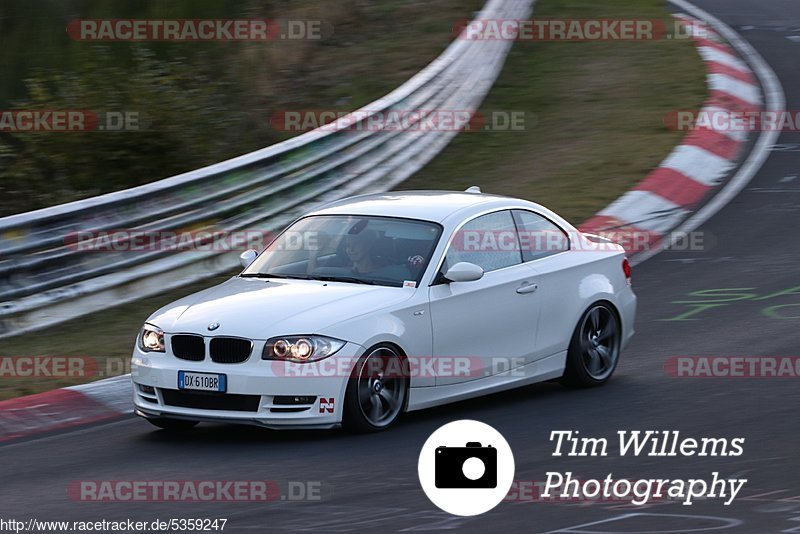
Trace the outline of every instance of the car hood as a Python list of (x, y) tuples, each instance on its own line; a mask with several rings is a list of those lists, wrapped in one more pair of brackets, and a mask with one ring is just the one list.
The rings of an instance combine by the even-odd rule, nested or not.
[[(272, 280), (235, 277), (215, 287), (196, 293), (162, 308), (152, 315), (148, 321), (169, 333), (190, 332), (206, 335), (220, 335), (264, 339), (278, 335), (323, 333), (324, 328), (346, 319), (388, 307), (409, 299), (414, 289), (306, 280)], [(219, 323), (219, 327), (211, 332), (208, 328), (211, 323)]]

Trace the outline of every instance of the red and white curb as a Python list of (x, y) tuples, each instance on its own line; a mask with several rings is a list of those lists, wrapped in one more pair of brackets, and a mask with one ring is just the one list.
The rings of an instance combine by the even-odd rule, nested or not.
[[(742, 147), (747, 140), (747, 131), (715, 130), (708, 126), (698, 126), (691, 131), (663, 162), (638, 184), (581, 226), (582, 231), (603, 235), (620, 242), (632, 253), (657, 248), (668, 234), (693, 212), (711, 190), (721, 184), (735, 166)], [(752, 71), (737, 55), (735, 51), (718, 33), (703, 22), (687, 15), (674, 15), (689, 26), (698, 51), (706, 64), (709, 95), (700, 113), (709, 117), (721, 111), (728, 114), (755, 111), (762, 107), (761, 90)]]
[(130, 375), (125, 375), (91, 383), (8, 400), (0, 401), (0, 442), (40, 433), (93, 423), (118, 417), (132, 411), (132, 387)]

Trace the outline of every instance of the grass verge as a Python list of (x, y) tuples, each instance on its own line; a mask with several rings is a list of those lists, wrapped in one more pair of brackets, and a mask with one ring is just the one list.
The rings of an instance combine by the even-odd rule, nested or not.
[[(520, 131), (479, 131), (462, 133), (423, 170), (404, 183), (403, 188), (462, 190), (471, 185), (480, 185), (483, 191), (524, 198), (546, 205), (572, 222), (580, 223), (604, 207), (657, 166), (680, 140), (684, 133), (668, 130), (662, 121), (665, 114), (680, 108), (699, 109), (706, 96), (705, 69), (691, 41), (666, 39), (649, 41), (519, 42), (512, 48), (502, 74), (482, 106), (484, 117), (494, 111), (526, 113), (525, 129)], [(658, 19), (671, 23), (662, 0), (543, 0), (535, 4), (535, 18), (578, 19), (611, 18), (630, 19)]]

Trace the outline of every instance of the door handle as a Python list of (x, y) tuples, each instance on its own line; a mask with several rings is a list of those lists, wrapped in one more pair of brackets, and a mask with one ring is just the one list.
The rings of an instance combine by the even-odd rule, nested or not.
[(538, 290), (538, 285), (534, 283), (533, 284), (525, 283), (516, 289), (516, 293), (521, 294), (525, 294), (532, 293)]

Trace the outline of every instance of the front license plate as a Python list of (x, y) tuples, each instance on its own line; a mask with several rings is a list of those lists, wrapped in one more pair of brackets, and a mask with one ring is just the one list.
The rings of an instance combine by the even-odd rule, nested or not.
[(178, 388), (181, 390), (196, 390), (203, 391), (226, 392), (226, 375), (222, 374), (201, 373), (184, 371), (179, 371), (178, 376)]

